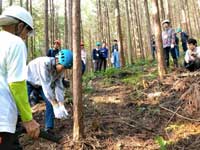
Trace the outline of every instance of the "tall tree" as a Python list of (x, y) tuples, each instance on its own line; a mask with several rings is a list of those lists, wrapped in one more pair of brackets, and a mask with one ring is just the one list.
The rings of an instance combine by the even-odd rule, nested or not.
[(49, 48), (49, 36), (48, 32), (49, 28), (48, 27), (48, 0), (45, 0), (45, 6), (44, 4), (45, 10), (44, 8), (45, 12), (44, 11), (45, 15), (44, 26), (45, 38), (45, 45), (44, 54), (46, 54)]
[(132, 40), (131, 36), (131, 32), (130, 25), (131, 27), (130, 23), (131, 25), (130, 20), (130, 18), (128, 6), (128, 0), (125, 0), (126, 9), (126, 13), (127, 27), (127, 34), (128, 48), (128, 63), (131, 64), (133, 63), (133, 59), (132, 55), (133, 56), (132, 51), (132, 47), (131, 38)]
[(166, 68), (164, 61), (164, 56), (162, 44), (161, 31), (160, 19), (159, 15), (158, 0), (152, 0), (152, 12), (154, 24), (155, 34), (155, 39), (157, 52), (158, 64), (158, 71), (160, 79), (163, 79), (164, 78), (164, 74), (166, 74), (167, 73)]
[(2, 12), (2, 0), (0, 0), (0, 15)]
[(171, 0), (164, 1), (167, 3), (167, 8), (166, 19), (170, 19), (168, 20), (172, 21), (171, 16)]
[[(34, 44), (33, 46), (34, 42), (33, 40), (34, 40), (32, 36), (30, 39), (30, 50), (32, 53), (32, 60), (34, 57)], [(30, 10), (31, 16), (33, 14), (32, 11), (32, 0), (30, 0)]]
[(68, 0), (68, 43), (69, 41), (68, 45), (71, 50), (72, 48), (72, 37), (73, 39), (72, 35), (73, 37), (72, 32), (72, 4), (73, 6), (72, 0)]
[(68, 46), (68, 19), (67, 15), (68, 17), (67, 12), (67, 0), (65, 0), (64, 9), (64, 18), (65, 22), (64, 27), (64, 47), (67, 48)]
[(13, 0), (10, 0), (9, 5), (11, 6), (13, 4)]
[(119, 47), (120, 57), (120, 61), (121, 67), (124, 67), (125, 65), (124, 51), (123, 48), (123, 40), (121, 26), (120, 12), (119, 5), (119, 1), (117, 0), (115, 0), (115, 14), (116, 12), (115, 16), (116, 14), (117, 24), (117, 31), (119, 42)]
[(144, 0), (145, 14), (146, 18), (146, 22), (147, 36), (148, 45), (146, 46), (148, 46), (148, 50), (151, 51), (151, 37), (152, 33), (151, 28), (150, 18), (148, 6), (148, 1), (146, 0)]
[(160, 0), (160, 11), (161, 15), (159, 16), (161, 16), (161, 20), (164, 20), (165, 18), (165, 12), (164, 7), (163, 0)]
[(74, 119), (73, 132), (73, 140), (76, 141), (77, 141), (84, 137), (83, 133), (84, 129), (83, 122), (83, 113), (82, 98), (82, 94), (81, 73), (81, 61), (80, 42), (80, 0), (73, 0), (72, 23), (73, 27), (72, 26), (73, 34), (73, 59), (73, 83), (73, 115)]
[(20, 6), (23, 7), (23, 0), (20, 0)]

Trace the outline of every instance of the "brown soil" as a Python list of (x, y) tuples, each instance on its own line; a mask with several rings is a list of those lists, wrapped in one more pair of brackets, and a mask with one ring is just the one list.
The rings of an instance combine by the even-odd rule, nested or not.
[[(168, 143), (167, 149), (172, 150), (200, 150), (200, 136), (199, 113), (200, 98), (199, 95), (199, 84), (200, 82), (199, 75), (195, 75), (178, 76), (176, 72), (173, 74), (168, 75), (163, 81), (156, 80), (150, 81), (143, 80), (139, 86), (125, 84), (119, 81), (118, 77), (114, 77), (114, 82), (109, 86), (99, 78), (92, 81), (91, 82), (93, 89), (93, 94), (83, 94), (84, 108), (84, 113), (85, 139), (76, 144), (72, 140), (72, 136), (73, 122), (72, 117), (66, 120), (55, 120), (55, 134), (64, 136), (60, 145), (41, 138), (35, 141), (31, 140), (25, 135), (20, 139), (21, 143), (25, 150), (59, 150), (63, 149), (70, 150), (90, 150), (94, 149), (99, 150), (156, 150), (160, 149), (159, 145), (155, 140), (157, 136), (162, 136)], [(42, 127), (44, 123), (44, 111), (41, 109), (34, 114), (36, 120), (40, 122)], [(67, 105), (68, 109), (72, 110), (72, 105)]]

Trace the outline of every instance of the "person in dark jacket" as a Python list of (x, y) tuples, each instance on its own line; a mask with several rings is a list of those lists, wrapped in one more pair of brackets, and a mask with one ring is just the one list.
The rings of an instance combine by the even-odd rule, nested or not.
[(107, 62), (108, 54), (108, 50), (106, 46), (106, 44), (107, 43), (103, 42), (102, 47), (99, 51), (99, 55), (100, 59), (99, 58), (100, 64), (100, 68), (99, 68), (101, 72), (102, 67), (104, 71), (106, 70)]
[(182, 46), (184, 53), (186, 52), (188, 48), (187, 47), (187, 41), (189, 37), (187, 33), (182, 31), (181, 27), (180, 29), (179, 27), (177, 30), (177, 33), (180, 33), (181, 40), (182, 44)]
[(96, 42), (96, 49), (95, 47), (92, 51), (92, 58), (93, 62), (94, 72), (99, 71), (100, 71), (100, 62), (99, 51), (101, 47), (101, 42)]

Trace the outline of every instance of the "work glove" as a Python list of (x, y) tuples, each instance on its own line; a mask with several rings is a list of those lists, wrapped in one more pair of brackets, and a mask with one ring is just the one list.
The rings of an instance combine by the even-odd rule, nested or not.
[(62, 118), (65, 119), (69, 116), (68, 111), (66, 110), (64, 105), (60, 105), (59, 108)]
[(62, 119), (63, 114), (60, 109), (60, 107), (57, 103), (56, 105), (53, 105), (53, 109), (55, 117), (55, 118), (60, 119)]
[(173, 44), (171, 44), (171, 48), (173, 49), (175, 45)]

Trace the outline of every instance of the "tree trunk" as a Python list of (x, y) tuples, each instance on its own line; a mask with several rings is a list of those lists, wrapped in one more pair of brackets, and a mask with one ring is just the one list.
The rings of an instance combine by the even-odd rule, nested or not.
[(83, 113), (82, 98), (82, 94), (81, 73), (81, 60), (80, 41), (80, 0), (73, 0), (73, 9), (72, 13), (73, 29), (73, 59), (74, 57), (73, 62), (73, 116), (74, 120), (73, 131), (73, 139), (74, 141), (78, 141), (82, 138), (83, 138), (84, 131), (83, 120)]
[(145, 13), (146, 19), (146, 23), (147, 35), (148, 45), (147, 46), (149, 47), (147, 47), (150, 53), (151, 53), (151, 38), (152, 34), (151, 27), (150, 18), (148, 6), (148, 1), (146, 0), (144, 0)]
[(181, 3), (182, 8), (181, 13), (182, 11), (182, 27), (184, 30), (185, 31), (188, 33), (189, 33), (188, 25), (186, 13), (185, 7), (185, 3)]
[(160, 8), (161, 16), (161, 20), (164, 20), (165, 18), (165, 12), (164, 7), (163, 0), (160, 0)]
[(119, 47), (120, 57), (120, 61), (121, 67), (124, 67), (125, 65), (124, 51), (123, 48), (123, 40), (121, 26), (120, 12), (119, 5), (119, 1), (117, 0), (115, 0), (115, 14), (116, 12), (115, 16), (116, 14), (117, 24), (117, 30), (119, 42)]
[(188, 27), (189, 31), (189, 35), (192, 36), (193, 32), (192, 34), (192, 30), (190, 17), (189, 13), (190, 15), (189, 10), (190, 12), (188, 5), (188, 0), (185, 0), (185, 3), (187, 11), (186, 10), (187, 14), (187, 19), (188, 25), (189, 29)]
[(44, 54), (46, 54), (49, 48), (49, 42), (48, 27), (48, 0), (45, 0), (45, 10), (44, 8), (45, 12), (44, 11), (45, 14), (44, 27), (44, 31), (45, 33), (44, 32), (45, 36), (45, 45)]
[(9, 5), (10, 7), (13, 3), (13, 0), (10, 0)]
[[(30, 50), (32, 54), (32, 60), (34, 57), (34, 50), (33, 41), (33, 37), (30, 37)], [(32, 11), (32, 0), (30, 0), (30, 10), (31, 16), (33, 14)]]
[(132, 47), (131, 38), (132, 40), (131, 36), (130, 23), (130, 19), (128, 5), (128, 0), (125, 0), (126, 8), (126, 16), (127, 20), (126, 18), (127, 22), (127, 35), (128, 49), (128, 63), (131, 64), (133, 63), (132, 54)]
[(67, 48), (68, 46), (68, 23), (67, 10), (67, 0), (65, 0), (64, 9), (64, 18), (65, 22), (64, 27), (64, 47)]
[(20, 6), (23, 7), (23, 0), (20, 0)]
[(170, 7), (171, 2), (170, 1), (172, 0), (168, 0), (166, 1), (167, 5), (167, 10), (166, 19), (170, 19), (168, 20), (172, 21), (171, 18), (171, 5)]
[(72, 34), (72, 7), (73, 3), (72, 5), (72, 0), (68, 0), (68, 16), (69, 14), (68, 19), (68, 41), (69, 43), (68, 44), (70, 49), (73, 49), (72, 44), (72, 37), (73, 39)]
[(2, 12), (2, 0), (0, 0), (0, 15)]
[(159, 15), (158, 0), (152, 0), (152, 11), (154, 24), (155, 34), (156, 50), (157, 50), (158, 66), (158, 71), (160, 79), (163, 79), (164, 78), (164, 74), (166, 74), (167, 73), (166, 68), (164, 61), (164, 56), (162, 44), (161, 31), (160, 19)]

